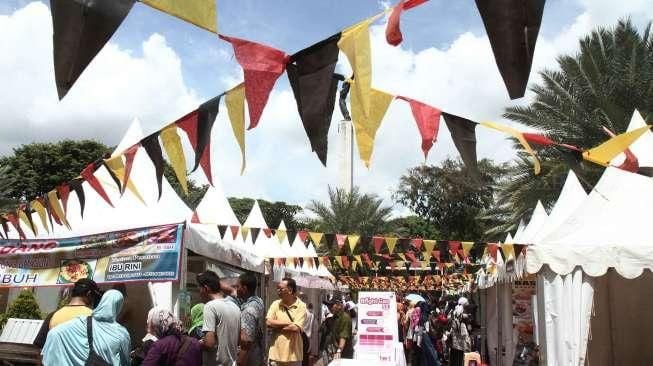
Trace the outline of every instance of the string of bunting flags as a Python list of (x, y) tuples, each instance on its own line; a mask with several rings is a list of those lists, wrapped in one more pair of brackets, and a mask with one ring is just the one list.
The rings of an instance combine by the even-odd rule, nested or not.
[[(420, 147), (426, 158), (438, 135), (442, 116), (462, 159), (472, 176), (478, 176), (475, 129), (478, 125), (505, 133), (517, 139), (532, 156), (535, 172), (539, 174), (539, 162), (531, 144), (562, 149), (578, 158), (606, 166), (647, 130), (649, 126), (615, 136), (595, 148), (584, 151), (574, 146), (552, 140), (541, 134), (521, 132), (511, 127), (492, 122), (476, 122), (447, 112), (406, 96), (395, 96), (372, 87), (371, 51), (369, 25), (385, 13), (381, 13), (356, 24), (292, 55), (271, 47), (250, 41), (223, 35), (218, 37), (232, 44), (235, 58), (244, 70), (244, 82), (207, 101), (194, 110), (146, 137), (120, 154), (93, 162), (83, 169), (79, 176), (54, 188), (45, 194), (28, 200), (9, 212), (0, 214), (0, 224), (6, 238), (11, 225), (22, 239), (26, 237), (21, 222), (37, 236), (37, 231), (32, 214), (36, 212), (43, 227), (49, 232), (49, 224), (69, 227), (67, 201), (73, 191), (79, 199), (83, 218), (85, 198), (82, 182), (87, 182), (109, 205), (114, 206), (94, 173), (104, 166), (123, 195), (126, 189), (140, 198), (137, 188), (129, 178), (135, 156), (142, 148), (154, 165), (160, 199), (165, 161), (164, 151), (184, 192), (188, 192), (186, 176), (190, 164), (192, 173), (200, 167), (211, 184), (211, 133), (223, 96), (234, 137), (241, 151), (241, 175), (246, 168), (246, 131), (258, 125), (270, 93), (280, 75), (286, 71), (295, 97), (298, 111), (312, 149), (325, 166), (328, 146), (327, 137), (334, 109), (338, 84), (342, 83), (341, 100), (349, 94), (354, 127), (360, 158), (369, 167), (373, 151), (375, 137), (390, 103), (396, 99), (409, 103), (420, 135)], [(57, 53), (73, 65), (83, 65), (76, 58), (64, 57), (57, 40), (65, 39), (64, 45), (77, 44), (67, 35), (58, 34), (57, 28), (74, 29), (83, 33), (100, 25), (83, 22), (84, 28), (67, 27), (60, 21), (74, 11), (71, 7), (87, 7), (82, 17), (95, 16), (102, 17), (107, 8), (123, 4), (122, 10), (128, 12), (134, 0), (81, 3), (65, 0), (55, 0), (52, 7), (55, 30), (55, 66), (58, 61)], [(402, 0), (392, 10), (386, 34), (389, 44), (400, 42), (399, 18), (402, 11), (421, 5), (425, 0)], [(353, 70), (353, 77), (347, 78), (334, 73), (340, 51), (346, 56)], [(194, 152), (194, 161), (187, 163), (181, 143), (180, 130), (185, 133)], [(161, 9), (173, 4), (172, 0), (147, 0), (143, 2)], [(245, 129), (245, 100), (248, 108), (249, 124)], [(64, 85), (71, 86), (78, 75)], [(74, 75), (69, 69), (64, 75)], [(193, 17), (179, 15), (183, 19)]]
[(350, 289), (359, 291), (364, 290), (403, 291), (437, 291), (456, 292), (468, 288), (473, 281), (473, 275), (462, 273), (453, 273), (446, 275), (403, 276), (339, 276), (338, 280), (349, 287)]

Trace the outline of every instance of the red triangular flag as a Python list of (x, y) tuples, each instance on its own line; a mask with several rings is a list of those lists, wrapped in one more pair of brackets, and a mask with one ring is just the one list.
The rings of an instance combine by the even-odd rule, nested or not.
[(94, 175), (95, 168), (94, 164), (90, 164), (82, 170), (81, 175), (98, 194), (111, 206), (114, 207), (111, 201), (107, 195), (98, 179)]
[(272, 234), (272, 230), (269, 228), (264, 228), (262, 229), (264, 233), (267, 238), (271, 238)]
[(438, 263), (441, 262), (440, 251), (438, 250), (434, 250), (432, 253), (432, 255), (436, 260)]
[(284, 71), (289, 57), (283, 51), (267, 46), (246, 40), (220, 35), (220, 38), (232, 44), (236, 59), (243, 69), (244, 75), (245, 93), (249, 111), (250, 123), (248, 129), (256, 128), (271, 91), (277, 79)]
[(420, 5), (428, 0), (400, 0), (393, 8), (392, 12), (388, 20), (386, 31), (386, 39), (388, 43), (394, 46), (398, 45), (402, 42), (403, 38), (400, 28), (400, 20), (401, 14), (403, 10), (407, 10), (414, 7)]
[(533, 133), (527, 133), (525, 132), (521, 134), (523, 135), (523, 136), (528, 142), (541, 145), (548, 146), (553, 145), (556, 143), (554, 141), (545, 136), (541, 134)]
[(64, 184), (57, 186), (56, 189), (62, 203), (64, 213), (67, 213), (67, 203), (70, 191), (70, 186), (67, 184)]
[(123, 154), (125, 157), (125, 169), (124, 174), (121, 194), (124, 194), (125, 190), (128, 185), (129, 179), (135, 156), (139, 148), (140, 144), (136, 144), (127, 149)]
[(235, 240), (237, 236), (239, 231), (240, 231), (240, 227), (239, 226), (235, 226), (231, 225), (229, 226), (232, 234), (233, 239)]
[(344, 268), (348, 269), (350, 268), (350, 264), (348, 256), (341, 256), (341, 260)]
[(364, 260), (366, 264), (369, 268), (372, 268), (372, 264), (373, 265), (371, 260), (369, 254), (365, 253), (362, 253), (361, 255)]
[(308, 232), (306, 231), (299, 231), (297, 234), (299, 235), (300, 239), (304, 244), (305, 245), (308, 238)]
[(198, 216), (197, 211), (193, 211), (193, 214), (191, 219), (191, 223), (200, 223), (199, 217)]
[(374, 236), (373, 239), (373, 243), (375, 251), (375, 253), (379, 254), (381, 250), (381, 248), (385, 241), (384, 237)]
[(414, 253), (412, 252), (406, 252), (405, 254), (408, 258), (413, 266), (417, 267), (416, 263), (417, 264), (419, 264), (419, 263)]
[(421, 252), (421, 250), (423, 243), (423, 239), (419, 238), (416, 238), (411, 241), (412, 246), (416, 249), (417, 252)]
[(439, 128), (441, 112), (439, 109), (409, 98), (401, 96), (397, 96), (397, 99), (402, 99), (406, 101), (410, 104), (411, 110), (417, 124), (422, 140), (421, 147), (425, 157), (426, 158), (430, 149), (437, 138)]
[(487, 247), (488, 249), (488, 251), (496, 263), (497, 260), (497, 255), (498, 245), (495, 243), (489, 243)]
[(17, 215), (14, 213), (9, 213), (5, 215), (6, 219), (12, 224), (18, 233), (20, 239), (26, 239), (25, 233), (23, 231), (20, 225)]
[(347, 235), (341, 234), (335, 234), (336, 238), (339, 251), (340, 250), (341, 250), (345, 243), (347, 238)]
[(449, 246), (449, 252), (450, 252), (452, 256), (457, 256), (460, 248), (461, 248), (461, 242), (459, 241), (449, 241), (448, 248)]

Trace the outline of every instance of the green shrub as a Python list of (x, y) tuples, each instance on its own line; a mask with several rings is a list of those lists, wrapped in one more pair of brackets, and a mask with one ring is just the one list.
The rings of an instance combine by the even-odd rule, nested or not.
[(32, 319), (42, 319), (41, 311), (32, 291), (25, 289), (20, 292), (18, 296), (9, 306), (6, 312), (0, 315), (0, 329), (3, 328), (9, 318)]

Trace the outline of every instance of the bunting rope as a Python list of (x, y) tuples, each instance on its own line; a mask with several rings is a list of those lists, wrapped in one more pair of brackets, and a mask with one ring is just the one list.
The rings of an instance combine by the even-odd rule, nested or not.
[[(232, 130), (242, 154), (241, 175), (246, 167), (245, 99), (249, 110), (249, 130), (257, 126), (271, 91), (278, 77), (286, 71), (296, 100), (299, 114), (312, 148), (322, 163), (326, 166), (327, 136), (334, 108), (336, 91), (339, 79), (334, 73), (340, 50), (344, 53), (352, 67), (354, 75), (344, 82), (351, 87), (351, 108), (360, 158), (369, 168), (376, 134), (391, 102), (398, 98), (409, 103), (421, 137), (420, 146), (426, 158), (438, 135), (440, 116), (444, 119), (457, 149), (471, 174), (478, 177), (475, 129), (479, 125), (505, 133), (517, 139), (533, 159), (535, 174), (539, 173), (539, 160), (529, 143), (559, 148), (593, 163), (605, 166), (651, 127), (647, 126), (611, 138), (597, 147), (584, 151), (572, 145), (556, 142), (541, 134), (521, 132), (511, 127), (492, 122), (475, 122), (452, 114), (405, 96), (397, 96), (372, 88), (371, 51), (369, 25), (388, 12), (392, 12), (386, 33), (389, 44), (400, 42), (399, 13), (422, 4), (424, 0), (402, 0), (396, 6), (356, 24), (330, 37), (292, 55), (262, 44), (223, 35), (219, 37), (232, 44), (236, 59), (244, 70), (244, 82), (202, 104), (195, 110), (146, 137), (138, 143), (111, 157), (93, 162), (83, 169), (79, 176), (68, 182), (64, 182), (43, 195), (20, 204), (14, 210), (0, 214), (0, 221), (5, 237), (9, 237), (10, 223), (22, 239), (26, 237), (21, 222), (37, 235), (32, 213), (37, 213), (46, 232), (55, 223), (69, 228), (67, 206), (68, 195), (72, 191), (77, 195), (83, 218), (85, 197), (82, 184), (85, 180), (109, 205), (113, 205), (102, 184), (93, 174), (104, 166), (121, 193), (128, 189), (142, 201), (137, 188), (129, 178), (135, 156), (141, 147), (154, 164), (160, 199), (164, 161), (164, 150), (183, 190), (187, 190), (186, 174), (188, 166), (193, 173), (199, 166), (212, 185), (210, 150), (211, 132), (218, 113), (221, 99), (224, 95)], [(78, 66), (78, 75), (55, 68), (60, 97), (66, 93), (94, 55), (84, 64), (57, 52), (60, 41), (70, 40), (67, 34), (60, 34), (58, 17), (74, 11), (70, 6), (102, 7), (101, 2), (82, 5), (68, 1), (55, 1), (52, 11), (55, 28), (55, 58)], [(199, 5), (193, 10), (169, 0), (143, 0), (144, 3), (196, 24)], [(184, 156), (178, 129), (185, 132), (195, 154), (195, 161), (188, 165)], [(133, 0), (120, 0), (107, 6), (126, 15), (133, 4)], [(123, 20), (114, 18), (114, 30), (105, 35), (104, 43), (88, 47), (100, 49)], [(398, 239), (386, 242), (392, 253)], [(71, 78), (61, 81), (59, 75), (67, 75)], [(101, 13), (109, 10), (105, 8), (93, 8)], [(201, 26), (206, 29), (213, 29), (213, 25)]]

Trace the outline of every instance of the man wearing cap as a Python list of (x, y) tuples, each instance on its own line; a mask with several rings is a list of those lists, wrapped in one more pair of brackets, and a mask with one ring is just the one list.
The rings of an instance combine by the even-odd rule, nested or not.
[(349, 359), (353, 358), (352, 328), (351, 317), (344, 310), (344, 306), (341, 294), (335, 294), (331, 299), (325, 302), (334, 317), (331, 332), (331, 340), (337, 347), (335, 358), (345, 358)]
[(49, 314), (44, 321), (39, 332), (34, 341), (34, 344), (42, 348), (45, 343), (49, 330), (61, 324), (80, 316), (86, 317), (91, 315), (93, 309), (97, 304), (102, 296), (102, 292), (97, 285), (95, 281), (84, 278), (78, 280), (74, 285), (71, 291), (71, 297), (69, 303), (61, 308)]

